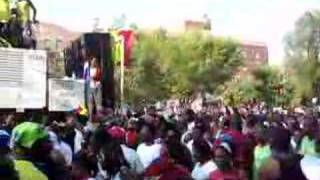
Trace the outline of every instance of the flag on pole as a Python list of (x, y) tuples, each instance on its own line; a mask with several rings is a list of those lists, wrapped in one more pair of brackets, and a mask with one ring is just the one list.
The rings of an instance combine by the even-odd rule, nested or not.
[(121, 59), (125, 58), (124, 57), (124, 51), (123, 42), (122, 44), (123, 39), (121, 35), (120, 35), (118, 31), (114, 31), (110, 33), (112, 34), (111, 35), (113, 39), (112, 52), (112, 56), (113, 60), (116, 65), (120, 64)]
[(123, 37), (124, 43), (124, 66), (127, 67), (130, 65), (130, 61), (132, 57), (132, 52), (135, 38), (134, 33), (132, 30), (122, 30), (118, 33)]

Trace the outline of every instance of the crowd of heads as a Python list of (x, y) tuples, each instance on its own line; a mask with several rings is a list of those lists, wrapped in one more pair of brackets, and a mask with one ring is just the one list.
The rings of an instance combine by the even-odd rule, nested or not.
[(167, 109), (157, 109), (151, 106), (142, 111), (127, 110), (127, 113), (117, 114), (110, 110), (101, 111), (94, 115), (91, 121), (86, 120), (88, 118), (74, 112), (55, 115), (42, 115), (47, 117), (45, 121), (35, 121), (34, 116), (26, 116), (13, 113), (2, 114), (1, 119), (0, 142), (0, 179), (28, 179), (28, 177), (36, 177), (42, 179), (72, 180), (101, 179), (164, 179), (227, 179), (236, 180), (259, 179), (289, 179), (293, 177), (297, 180), (319, 178), (319, 173), (311, 171), (303, 164), (313, 164), (320, 165), (320, 118), (319, 114), (304, 108), (289, 110), (273, 110), (260, 103), (249, 104), (238, 107), (232, 107), (226, 106), (221, 103), (215, 103), (204, 106), (201, 110), (196, 112), (188, 107), (181, 108), (177, 111), (171, 111)]

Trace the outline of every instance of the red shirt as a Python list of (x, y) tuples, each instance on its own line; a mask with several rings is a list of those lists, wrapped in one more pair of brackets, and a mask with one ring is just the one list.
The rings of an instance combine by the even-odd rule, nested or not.
[(158, 180), (177, 180), (179, 177), (180, 179), (187, 178), (191, 178), (190, 173), (187, 169), (182, 166), (176, 165), (172, 165), (171, 167), (165, 170), (159, 178)]
[(101, 68), (97, 67), (96, 70), (95, 74), (93, 76), (93, 80), (97, 82), (101, 81), (102, 77), (102, 73)]
[(128, 130), (126, 134), (126, 142), (129, 147), (135, 147), (136, 143), (137, 145), (138, 139), (138, 134), (135, 130), (131, 131), (133, 130)]
[(241, 132), (231, 129), (226, 132), (226, 133), (230, 135), (232, 138), (234, 145), (235, 150), (234, 154), (237, 158), (238, 157), (240, 153), (240, 148), (242, 144), (243, 146), (245, 139), (245, 137)]
[(210, 180), (240, 180), (239, 176), (236, 170), (232, 170), (224, 172), (219, 170), (216, 170), (210, 174)]

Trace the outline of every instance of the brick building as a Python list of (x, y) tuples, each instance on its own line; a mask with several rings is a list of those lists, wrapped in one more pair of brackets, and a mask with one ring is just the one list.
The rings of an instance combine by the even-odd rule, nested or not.
[(262, 65), (268, 64), (268, 57), (269, 59), (268, 49), (267, 45), (265, 43), (257, 42), (242, 41), (240, 44), (244, 58), (244, 69), (243, 67), (242, 71), (251, 71)]
[(205, 29), (205, 23), (200, 21), (196, 21), (189, 20), (185, 21), (185, 30), (186, 32), (193, 31), (200, 31)]
[(202, 19), (203, 20), (187, 20), (184, 22), (184, 26), (185, 32), (196, 31), (203, 31), (203, 30), (207, 31), (211, 31), (211, 19), (205, 14)]

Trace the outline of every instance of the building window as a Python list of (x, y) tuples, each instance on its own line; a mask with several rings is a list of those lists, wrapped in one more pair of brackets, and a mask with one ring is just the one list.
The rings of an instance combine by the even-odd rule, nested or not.
[(261, 56), (260, 57), (260, 53), (256, 53), (255, 59), (256, 58), (258, 60), (260, 60)]

